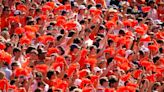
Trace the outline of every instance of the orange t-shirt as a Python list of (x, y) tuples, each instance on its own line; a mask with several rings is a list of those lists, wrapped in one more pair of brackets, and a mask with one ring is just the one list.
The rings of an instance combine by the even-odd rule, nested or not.
[(3, 16), (1, 18), (1, 27), (2, 29), (8, 26), (7, 17)]
[(158, 14), (158, 18), (163, 22), (164, 22), (164, 10), (163, 9), (159, 10), (160, 9), (157, 10)]

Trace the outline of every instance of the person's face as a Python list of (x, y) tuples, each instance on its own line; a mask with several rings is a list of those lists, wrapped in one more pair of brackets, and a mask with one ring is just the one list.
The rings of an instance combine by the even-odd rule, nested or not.
[(153, 1), (150, 5), (152, 9), (153, 7), (154, 9), (155, 4)]
[(18, 57), (20, 57), (21, 53), (22, 52), (17, 51), (19, 52), (15, 52), (15, 56)]
[(12, 46), (10, 46), (9, 48), (8, 46), (7, 52), (10, 52), (8, 53), (12, 52), (13, 48), (12, 50)]
[(105, 88), (109, 87), (109, 85), (108, 81), (105, 81), (103, 84), (103, 85)]
[(31, 59), (37, 60), (38, 59), (38, 55), (34, 53), (29, 54), (31, 55)]
[(79, 49), (78, 48), (74, 48), (73, 52), (75, 52), (75, 53), (79, 51)]
[(8, 9), (4, 11), (3, 14), (8, 16), (10, 13), (10, 9)]
[(100, 32), (98, 33), (104, 33), (106, 31), (103, 29), (98, 31)]
[(80, 12), (80, 14), (84, 14), (85, 13), (85, 9), (81, 9)]
[(30, 9), (29, 12), (29, 14), (34, 14), (35, 10), (34, 9)]
[(110, 58), (110, 54), (108, 53), (105, 54), (106, 59)]
[(69, 57), (65, 59), (68, 65), (71, 64), (71, 58)]
[(118, 82), (114, 82), (116, 83), (111, 84), (113, 88), (117, 88), (118, 84)]
[(129, 62), (130, 61), (133, 60), (133, 54), (130, 54), (128, 57)]
[(71, 9), (75, 12), (78, 12), (78, 7), (73, 7), (73, 9)]
[(41, 80), (42, 82), (41, 77), (37, 77), (34, 79), (38, 82), (41, 82)]
[(96, 49), (94, 48), (91, 49), (91, 54), (96, 54)]
[(20, 66), (14, 65), (16, 66), (12, 66), (12, 70), (14, 70)]

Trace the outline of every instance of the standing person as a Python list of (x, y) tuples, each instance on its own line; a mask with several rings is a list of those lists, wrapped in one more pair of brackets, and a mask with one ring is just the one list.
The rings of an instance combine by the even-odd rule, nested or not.
[(153, 19), (153, 20), (157, 20), (158, 18), (158, 13), (156, 9), (156, 5), (154, 0), (150, 0), (148, 3), (148, 4), (151, 8), (150, 13), (149, 11), (147, 17)]

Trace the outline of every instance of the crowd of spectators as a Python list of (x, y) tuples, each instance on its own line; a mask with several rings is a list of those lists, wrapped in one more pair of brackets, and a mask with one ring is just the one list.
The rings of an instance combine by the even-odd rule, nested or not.
[(164, 0), (86, 0), (0, 0), (0, 79), (0, 92), (164, 92)]

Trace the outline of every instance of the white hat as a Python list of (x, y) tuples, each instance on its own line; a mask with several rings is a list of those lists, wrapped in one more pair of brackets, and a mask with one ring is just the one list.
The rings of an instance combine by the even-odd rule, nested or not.
[(75, 79), (74, 84), (76, 86), (80, 86), (80, 85), (82, 81), (81, 79)]
[(163, 23), (159, 20), (154, 20), (154, 24), (159, 25), (157, 24), (161, 24)]
[(85, 9), (87, 8), (83, 5), (81, 5), (80, 4), (79, 9)]
[(21, 13), (21, 11), (19, 10), (15, 10), (14, 15), (20, 15)]
[(124, 53), (126, 54), (125, 57), (126, 58), (128, 58), (129, 55), (133, 53), (133, 51), (132, 50), (128, 50)]
[(101, 69), (98, 67), (94, 67), (95, 74), (97, 72), (101, 72), (102, 74), (102, 69)]
[(140, 50), (144, 52), (145, 53), (150, 51), (148, 48), (143, 45)]

